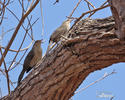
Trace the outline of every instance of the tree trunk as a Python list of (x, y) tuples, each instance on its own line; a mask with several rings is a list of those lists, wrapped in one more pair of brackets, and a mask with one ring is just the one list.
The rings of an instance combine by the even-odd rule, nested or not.
[(70, 40), (63, 41), (63, 44), (58, 45), (50, 54), (50, 55), (44, 57), (44, 58), (22, 82), (11, 94), (10, 96), (6, 96), (1, 100), (67, 100), (73, 95), (75, 91), (88, 75), (94, 71), (103, 69), (115, 63), (121, 62), (125, 62), (125, 42), (118, 39), (114, 33), (113, 29), (115, 23), (113, 17), (109, 17), (104, 19), (99, 19), (93, 20), (89, 19), (81, 20), (78, 24), (74, 26), (70, 33), (69, 38), (70, 36)]
[(108, 0), (109, 3), (111, 7), (112, 14), (115, 20), (115, 33), (120, 40), (125, 40), (125, 0)]

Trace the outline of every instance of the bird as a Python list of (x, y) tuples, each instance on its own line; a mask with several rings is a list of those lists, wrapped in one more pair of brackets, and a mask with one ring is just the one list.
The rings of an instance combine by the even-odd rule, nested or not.
[(70, 24), (72, 20), (70, 19), (65, 20), (63, 23), (62, 23), (60, 27), (59, 27), (54, 31), (50, 37), (49, 44), (47, 49), (47, 53), (48, 53), (51, 47), (50, 46), (54, 43), (58, 43), (61, 39), (62, 36), (66, 37), (64, 36), (68, 35), (66, 34), (70, 28)]
[(43, 43), (42, 40), (39, 40), (35, 41), (35, 42), (32, 48), (26, 57), (24, 61), (23, 68), (19, 76), (18, 81), (18, 85), (19, 85), (22, 79), (25, 72), (28, 73), (37, 63), (42, 57), (42, 52), (41, 43)]

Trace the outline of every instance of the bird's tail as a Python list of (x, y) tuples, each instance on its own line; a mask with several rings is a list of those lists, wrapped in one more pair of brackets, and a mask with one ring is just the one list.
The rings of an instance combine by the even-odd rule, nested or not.
[(19, 76), (18, 81), (18, 85), (19, 85), (22, 79), (25, 72), (25, 70), (23, 69)]

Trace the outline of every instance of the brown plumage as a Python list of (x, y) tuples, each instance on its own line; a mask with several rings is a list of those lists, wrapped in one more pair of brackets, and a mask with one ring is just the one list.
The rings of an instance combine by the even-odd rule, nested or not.
[(37, 63), (42, 57), (42, 50), (41, 46), (42, 40), (37, 40), (34, 44), (31, 50), (26, 57), (24, 61), (22, 72), (20, 74), (18, 80), (18, 85), (19, 85), (22, 79), (25, 72), (28, 73)]
[(64, 21), (61, 26), (56, 29), (52, 34), (50, 37), (49, 44), (47, 51), (47, 54), (49, 52), (50, 48), (50, 47), (52, 44), (52, 43), (56, 42), (54, 43), (58, 43), (63, 35), (64, 37), (68, 34), (66, 34), (70, 28), (70, 25), (71, 19), (67, 19), (69, 20)]

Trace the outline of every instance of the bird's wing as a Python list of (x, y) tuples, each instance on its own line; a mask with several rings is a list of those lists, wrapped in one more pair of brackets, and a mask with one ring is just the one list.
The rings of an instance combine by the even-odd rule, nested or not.
[(34, 56), (34, 52), (35, 51), (31, 50), (26, 57), (24, 61), (24, 63), (23, 67), (26, 71), (29, 67), (34, 67), (30, 65), (30, 63), (32, 60)]
[(51, 41), (55, 42), (59, 40), (57, 39), (61, 37), (61, 34), (62, 36), (65, 30), (61, 27), (60, 27), (56, 29), (52, 34), (50, 38), (50, 39), (49, 43)]

